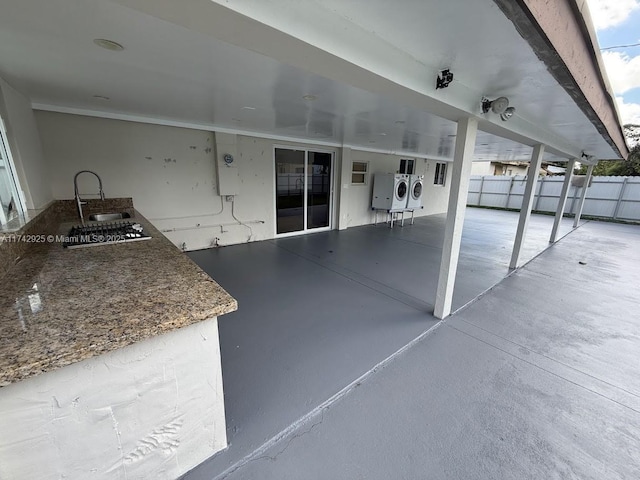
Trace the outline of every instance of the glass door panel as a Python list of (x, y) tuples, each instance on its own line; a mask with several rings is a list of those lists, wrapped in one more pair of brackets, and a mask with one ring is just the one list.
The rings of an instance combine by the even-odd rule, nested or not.
[(275, 149), (276, 179), (276, 233), (280, 234), (304, 230), (305, 224), (305, 211), (304, 207), (305, 199), (305, 151), (282, 149)]
[(2, 120), (0, 117), (0, 225), (4, 224), (16, 217), (24, 214), (24, 206), (18, 193), (17, 182), (11, 163), (9, 156), (9, 145), (6, 136), (6, 131)]
[(307, 229), (329, 227), (330, 223), (330, 206), (332, 155), (329, 153), (313, 152), (308, 152), (307, 177), (306, 185), (307, 191)]

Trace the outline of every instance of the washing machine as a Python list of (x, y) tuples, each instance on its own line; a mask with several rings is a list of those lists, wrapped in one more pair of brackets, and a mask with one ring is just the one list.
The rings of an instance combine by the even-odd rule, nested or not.
[(422, 195), (423, 197), (424, 184), (424, 175), (410, 175), (409, 182), (409, 189), (407, 203), (407, 209), (417, 209), (422, 208), (423, 204)]
[(395, 210), (402, 210), (406, 209), (409, 190), (409, 175), (405, 174), (376, 174), (374, 178), (374, 184), (372, 204), (372, 209)]

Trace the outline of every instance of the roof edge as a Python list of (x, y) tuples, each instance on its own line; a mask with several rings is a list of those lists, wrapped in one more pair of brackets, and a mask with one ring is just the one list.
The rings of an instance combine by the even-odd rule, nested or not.
[(542, 0), (493, 0), (502, 12), (511, 20), (519, 34), (529, 43), (537, 56), (556, 80), (574, 100), (578, 106), (620, 158), (626, 159), (629, 153), (614, 96), (600, 55), (590, 14), (585, 0), (560, 0), (553, 2)]

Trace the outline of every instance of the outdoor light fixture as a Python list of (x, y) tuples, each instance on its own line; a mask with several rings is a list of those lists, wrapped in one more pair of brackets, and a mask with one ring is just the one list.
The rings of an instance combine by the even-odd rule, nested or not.
[(514, 114), (516, 109), (513, 107), (509, 107), (505, 109), (505, 110), (501, 115), (500, 113), (500, 117), (502, 121), (508, 121)]
[(584, 151), (583, 151), (581, 155), (581, 158), (585, 159), (585, 163), (591, 163), (594, 161), (595, 157), (596, 156), (586, 154)]
[(440, 89), (448, 87), (449, 85), (453, 80), (453, 74), (449, 69), (445, 69), (440, 72), (437, 78), (436, 85), (436, 89)]
[[(499, 97), (492, 101), (485, 97), (482, 100), (482, 112), (487, 113), (491, 110), (494, 114), (502, 115), (508, 109), (509, 105), (509, 101), (507, 97)], [(510, 116), (513, 115), (513, 111)]]

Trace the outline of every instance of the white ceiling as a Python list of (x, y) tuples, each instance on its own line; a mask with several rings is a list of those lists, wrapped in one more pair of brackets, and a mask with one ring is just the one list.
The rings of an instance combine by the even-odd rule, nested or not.
[[(443, 159), (452, 159), (456, 122), (429, 113), (423, 106), (397, 100), (398, 96), (368, 90), (366, 74), (353, 83), (336, 79), (341, 72), (324, 72), (320, 64), (312, 74), (292, 57), (291, 64), (255, 52), (267, 47), (257, 44), (250, 50), (121, 5), (126, 2), (157, 10), (168, 2), (88, 0), (25, 0), (4, 3), (0, 17), (0, 75), (30, 97), (36, 108), (139, 117), (206, 127), (243, 131)], [(408, 53), (407, 61), (415, 62), (430, 73), (423, 80), (428, 95), (440, 95), (459, 110), (479, 114), (479, 97), (506, 95), (517, 108), (516, 117), (505, 124), (494, 118), (483, 125), (493, 132), (513, 128), (518, 140), (529, 132), (574, 152), (583, 151), (611, 158), (611, 149), (562, 88), (555, 81), (491, 0), (465, 0), (461, 2), (434, 1), (330, 0), (259, 0), (227, 2), (232, 7), (265, 21), (294, 36), (316, 34), (316, 45), (329, 40), (342, 58), (358, 55), (364, 65), (369, 55), (377, 61), (384, 58), (384, 47)], [(479, 131), (475, 160), (529, 160), (531, 146)], [(445, 66), (453, 69), (456, 81), (446, 90), (432, 91), (436, 71)], [(93, 44), (95, 38), (109, 38), (126, 46), (123, 52), (106, 51)], [(339, 43), (342, 27), (348, 29), (348, 43)], [(378, 73), (374, 64), (366, 66), (372, 78)], [(557, 159), (558, 151), (551, 150), (546, 159)], [(308, 93), (317, 97), (313, 102), (302, 98)], [(459, 28), (451, 29), (452, 22), (464, 21)], [(110, 97), (109, 101), (97, 99), (94, 95)], [(394, 78), (394, 84), (401, 85), (403, 78)], [(279, 55), (287, 46), (277, 45)]]

